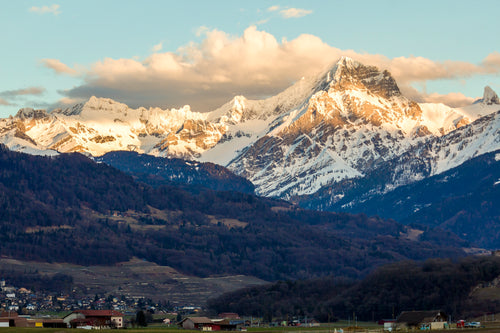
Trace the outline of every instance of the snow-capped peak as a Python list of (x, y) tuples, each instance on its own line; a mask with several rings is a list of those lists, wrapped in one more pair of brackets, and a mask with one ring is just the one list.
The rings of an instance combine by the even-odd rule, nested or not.
[(351, 58), (343, 56), (339, 59), (334, 66), (329, 69), (322, 77), (317, 87), (323, 91), (326, 87), (338, 90), (348, 90), (352, 88), (371, 91), (370, 92), (384, 98), (389, 98), (402, 95), (396, 82), (387, 70), (382, 71), (378, 68), (374, 66), (367, 66)]
[(122, 103), (113, 100), (109, 98), (100, 98), (95, 96), (91, 96), (87, 102), (82, 102), (65, 109), (58, 109), (53, 111), (52, 113), (57, 114), (68, 116), (72, 116), (81, 115), (84, 110), (100, 110), (110, 112), (110, 111), (115, 113), (120, 112), (126, 111), (128, 108), (128, 106)]
[(348, 72), (353, 70), (361, 65), (360, 63), (351, 58), (346, 56), (342, 56), (335, 64), (328, 69), (325, 80), (328, 84), (332, 80), (337, 82), (341, 80), (342, 76), (344, 76), (345, 72)]
[(343, 56), (338, 60), (337, 65), (337, 66), (341, 66), (349, 68), (357, 68), (357, 67), (362, 64), (347, 56)]
[(236, 96), (230, 101), (225, 104), (219, 108), (209, 113), (207, 120), (214, 122), (228, 122), (237, 123), (241, 121), (243, 113), (246, 107), (247, 99), (243, 96), (240, 95)]
[(101, 110), (116, 112), (123, 112), (127, 110), (128, 106), (125, 104), (117, 102), (109, 98), (98, 98), (94, 96), (93, 96), (85, 103), (84, 108), (88, 109)]

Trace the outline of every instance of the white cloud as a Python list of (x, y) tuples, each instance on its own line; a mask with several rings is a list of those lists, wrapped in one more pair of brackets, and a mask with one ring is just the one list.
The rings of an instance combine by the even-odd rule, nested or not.
[[(133, 106), (144, 106), (179, 107), (189, 103), (196, 111), (209, 111), (223, 104), (235, 95), (242, 94), (249, 98), (262, 98), (278, 93), (303, 76), (313, 75), (336, 62), (341, 55), (349, 56), (367, 65), (373, 65), (383, 69), (388, 69), (394, 76), (403, 92), (423, 101), (427, 99), (446, 101), (450, 103), (460, 103), (467, 100), (467, 96), (451, 95), (429, 95), (416, 91), (411, 85), (416, 82), (424, 83), (431, 80), (450, 79), (459, 79), (476, 75), (500, 73), (500, 66), (495, 66), (498, 53), (489, 54), (482, 63), (478, 64), (456, 61), (439, 62), (420, 57), (402, 57), (390, 59), (382, 55), (361, 53), (350, 50), (342, 50), (328, 45), (315, 35), (303, 34), (290, 41), (284, 39), (280, 42), (271, 34), (251, 26), (245, 30), (242, 36), (234, 37), (222, 31), (203, 29), (204, 39), (199, 43), (189, 43), (174, 52), (153, 53), (147, 59), (118, 59), (106, 58), (93, 64), (90, 68), (78, 72), (85, 83), (62, 94), (70, 98), (87, 98), (93, 95), (110, 97)], [(54, 59), (45, 59), (43, 64), (59, 73), (73, 73), (77, 71)]]
[(496, 51), (494, 51), (494, 52), (490, 54), (484, 59), (483, 64), (485, 66), (492, 69), (493, 72), (498, 70), (500, 67), (500, 52)]
[(52, 6), (46, 6), (38, 7), (34, 6), (29, 9), (30, 12), (32, 12), (40, 14), (45, 14), (49, 13), (54, 15), (58, 15), (62, 12), (59, 10), (60, 6), (61, 5), (55, 4), (50, 5)]
[(56, 59), (42, 59), (41, 62), (44, 66), (53, 70), (57, 73), (60, 74), (77, 75), (78, 71), (61, 62), (60, 60)]
[(266, 10), (270, 12), (277, 11), (280, 9), (280, 6), (276, 5), (274, 5), (270, 7)]
[(261, 25), (266, 23), (269, 22), (269, 19), (263, 19), (261, 20), (260, 20), (256, 22), (255, 21), (255, 25)]
[(154, 52), (158, 52), (162, 50), (163, 48), (163, 42), (161, 42), (153, 46), (152, 51)]
[(279, 11), (279, 13), (282, 17), (287, 19), (292, 18), (299, 18), (310, 14), (314, 11), (310, 10), (303, 9), (297, 8), (287, 8), (283, 9), (278, 5), (274, 5), (266, 9), (269, 12), (274, 12)]
[(3, 106), (10, 106), (11, 104), (9, 102), (2, 98), (0, 98), (0, 105)]
[(303, 9), (297, 8), (290, 8), (286, 9), (280, 10), (280, 15), (285, 18), (287, 19), (290, 18), (299, 18), (310, 14), (314, 11), (310, 10)]

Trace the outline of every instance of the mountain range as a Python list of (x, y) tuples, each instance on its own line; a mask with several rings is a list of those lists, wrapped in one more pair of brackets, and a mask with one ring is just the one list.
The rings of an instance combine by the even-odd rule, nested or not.
[[(188, 105), (180, 109), (139, 108), (133, 109), (112, 99), (91, 97), (88, 101), (63, 110), (59, 108), (49, 113), (43, 110), (21, 109), (16, 116), (0, 120), (0, 141), (13, 150), (37, 154), (52, 155), (61, 152), (79, 152), (94, 156), (107, 163), (112, 163), (107, 153), (122, 150), (162, 157), (188, 159), (190, 163), (209, 162), (221, 165), (252, 182), (258, 195), (289, 200), (312, 209), (375, 213), (408, 221), (418, 209), (439, 206), (438, 202), (421, 201), (404, 204), (407, 214), (389, 214), (395, 199), (377, 211), (372, 208), (381, 198), (397, 197), (413, 184), (424, 193), (432, 193), (433, 178), (460, 167), (467, 162), (480, 161), (477, 157), (500, 150), (500, 99), (490, 87), (486, 87), (483, 98), (468, 107), (451, 108), (442, 104), (416, 103), (403, 95), (389, 72), (344, 57), (319, 75), (301, 79), (281, 93), (263, 100), (251, 100), (239, 95), (216, 110), (206, 113), (193, 112)], [(158, 174), (161, 167), (133, 170), (132, 162), (127, 162), (128, 166), (117, 166), (144, 181), (164, 177), (170, 182), (176, 177)], [(487, 186), (498, 189), (498, 176), (493, 172)], [(427, 224), (449, 226), (442, 218), (436, 216)], [(487, 243), (474, 239), (482, 246), (500, 247), (500, 240)], [(471, 224), (481, 219), (481, 214), (472, 214)], [(490, 196), (494, 206), (498, 197)], [(492, 210), (494, 220), (498, 219), (498, 214)], [(463, 168), (473, 173), (474, 167)], [(456, 209), (449, 213), (455, 217)], [(494, 171), (498, 164), (492, 162)], [(138, 157), (129, 153), (128, 158)]]

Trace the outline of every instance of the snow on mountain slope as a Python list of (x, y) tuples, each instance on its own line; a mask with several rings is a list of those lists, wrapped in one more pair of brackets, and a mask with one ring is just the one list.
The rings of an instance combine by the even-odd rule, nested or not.
[(472, 124), (459, 129), (441, 138), (437, 138), (431, 141), (431, 146), (429, 150), (432, 157), (432, 175), (438, 174), (457, 166), (465, 162), (470, 159), (483, 154), (500, 149), (500, 111), (492, 113), (477, 120)]
[[(376, 199), (385, 196), (394, 198), (398, 192), (394, 192), (401, 186), (423, 182), (430, 177), (442, 174), (447, 171), (488, 153), (500, 150), (500, 110), (475, 121), (443, 136), (430, 136), (408, 147), (405, 152), (370, 169), (361, 177), (349, 179), (323, 187), (311, 195), (293, 197), (301, 206), (312, 209), (329, 210), (337, 211), (342, 210), (361, 212), (364, 202), (371, 202), (372, 206)], [(479, 181), (483, 175), (475, 174)], [(425, 197), (425, 193), (418, 193), (418, 196)], [(432, 196), (436, 193), (428, 193)], [(425, 205), (425, 201), (419, 204)]]
[(466, 114), (457, 110), (440, 103), (420, 103), (419, 105), (422, 110), (423, 125), (427, 127), (433, 134), (438, 135), (448, 133), (453, 130), (471, 122), (471, 119), (476, 119), (476, 117), (471, 118)]
[(238, 96), (221, 107), (209, 113), (206, 120), (213, 122), (221, 122), (228, 125), (226, 132), (218, 144), (209, 150), (203, 152), (199, 158), (201, 160), (226, 165), (235, 158), (247, 147), (252, 144), (269, 131), (269, 128), (282, 114), (295, 109), (304, 103), (311, 95), (318, 84), (319, 78), (316, 76), (306, 78), (302, 78), (281, 93), (263, 100), (249, 100), (242, 96)]
[(250, 179), (257, 187), (257, 192), (262, 195), (288, 198), (300, 195), (312, 194), (322, 187), (347, 178), (359, 177), (379, 164), (403, 153), (411, 146), (431, 135), (441, 135), (470, 122), (463, 115), (451, 110), (442, 110), (424, 106), (424, 110), (416, 103), (402, 96), (392, 76), (386, 71), (382, 72), (374, 67), (365, 66), (348, 58), (342, 58), (332, 69), (321, 75), (308, 99), (297, 108), (281, 114), (271, 123), (266, 134), (249, 147), (227, 166), (232, 170)]
[[(441, 104), (418, 104), (403, 96), (391, 74), (344, 57), (335, 64), (318, 75), (301, 79), (281, 93), (263, 100), (249, 100), (242, 96), (237, 96), (223, 106), (209, 113), (192, 112), (188, 106), (178, 109), (141, 108), (133, 109), (124, 104), (109, 99), (92, 97), (88, 101), (64, 110), (49, 112), (24, 108), (14, 117), (0, 120), (0, 140), (14, 150), (76, 152), (99, 156), (111, 151), (126, 150), (158, 156), (172, 156), (221, 164), (252, 181), (261, 195), (289, 198), (314, 193), (324, 187), (343, 180), (361, 177), (382, 165), (422, 145), (434, 145), (435, 151), (430, 152), (433, 172), (441, 172), (470, 158), (494, 148), (499, 143), (487, 135), (497, 135), (498, 122), (485, 116), (499, 109), (496, 94), (487, 87), (483, 99), (466, 108), (454, 109)], [(481, 116), (486, 119), (483, 125), (485, 135), (481, 142), (469, 139), (466, 145), (450, 141), (448, 148), (433, 139), (451, 135)], [(397, 166), (405, 176), (395, 178), (394, 186), (424, 177), (424, 173), (411, 174), (411, 168), (404, 170), (409, 164)]]
[(377, 191), (381, 193), (393, 190), (396, 186), (405, 185), (432, 176), (439, 174), (458, 166), (471, 159), (484, 154), (500, 149), (500, 110), (478, 119), (472, 123), (462, 127), (443, 136), (430, 136), (425, 139), (410, 146), (405, 153), (398, 156), (383, 166), (384, 170), (375, 172), (386, 174), (385, 184)]

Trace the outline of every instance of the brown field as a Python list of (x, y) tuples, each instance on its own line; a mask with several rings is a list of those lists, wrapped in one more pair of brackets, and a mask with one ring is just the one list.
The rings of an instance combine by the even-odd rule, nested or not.
[(221, 223), (228, 227), (229, 229), (234, 228), (243, 228), (247, 226), (248, 224), (249, 223), (245, 222), (235, 219), (225, 218), (218, 218), (214, 216), (210, 215), (206, 216), (210, 219), (210, 223), (215, 224)]
[(25, 233), (47, 232), (52, 232), (57, 231), (63, 229), (73, 229), (73, 227), (68, 225), (62, 225), (58, 226), (48, 226), (42, 227), (44, 226), (27, 227), (25, 230)]

